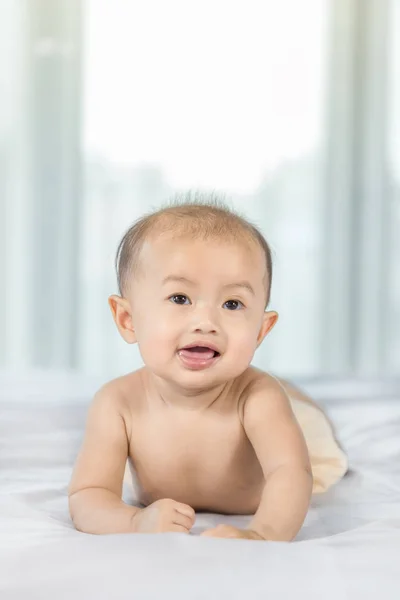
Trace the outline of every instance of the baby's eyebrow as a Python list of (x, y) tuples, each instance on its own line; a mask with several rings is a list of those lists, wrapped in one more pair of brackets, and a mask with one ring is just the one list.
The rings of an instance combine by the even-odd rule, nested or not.
[(169, 275), (163, 279), (162, 284), (163, 285), (169, 282), (181, 282), (186, 283), (191, 285), (195, 285), (195, 282), (183, 276), (173, 275)]
[[(196, 283), (188, 278), (183, 276), (173, 275), (169, 275), (163, 279), (162, 283), (163, 285), (169, 282), (177, 282), (186, 283), (190, 285), (196, 285)], [(251, 284), (247, 281), (241, 281), (233, 283), (227, 284), (222, 287), (225, 289), (238, 288), (243, 288), (249, 291), (253, 295), (255, 296), (255, 292)]]
[(255, 291), (251, 285), (248, 281), (240, 281), (240, 282), (228, 284), (224, 286), (224, 289), (241, 287), (242, 288), (246, 289), (253, 295), (255, 295)]

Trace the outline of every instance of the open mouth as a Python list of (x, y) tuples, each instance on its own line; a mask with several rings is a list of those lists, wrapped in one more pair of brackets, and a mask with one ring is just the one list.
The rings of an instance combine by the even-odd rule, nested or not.
[(186, 367), (196, 370), (206, 368), (214, 363), (216, 358), (220, 357), (220, 353), (215, 349), (208, 346), (192, 345), (194, 346), (188, 346), (178, 350), (178, 355)]

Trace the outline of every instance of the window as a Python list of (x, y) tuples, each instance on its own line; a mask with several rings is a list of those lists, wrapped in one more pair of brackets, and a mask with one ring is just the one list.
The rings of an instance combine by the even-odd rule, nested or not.
[(257, 352), (254, 364), (281, 375), (353, 374), (382, 376), (395, 374), (400, 369), (400, 42), (400, 8), (397, 0), (302, 0), (205, 1), (196, 4), (178, 0), (163, 2), (156, 0), (51, 0), (4, 0), (0, 5), (0, 266), (4, 293), (0, 294), (0, 364), (7, 366), (73, 367), (109, 378), (141, 365), (138, 349), (126, 346), (115, 329), (106, 300), (116, 290), (114, 255), (122, 233), (143, 212), (158, 206), (175, 193), (189, 188), (225, 192), (233, 205), (261, 228), (274, 251), (274, 276), (271, 306), (281, 314), (278, 325)]
[(86, 19), (84, 132), (86, 185), (85, 191), (84, 260), (80, 286), (83, 291), (81, 361), (89, 370), (132, 369), (132, 348), (125, 348), (113, 325), (106, 302), (107, 295), (115, 291), (112, 259), (122, 233), (142, 212), (165, 201), (172, 193), (194, 187), (226, 192), (234, 206), (260, 226), (275, 251), (275, 272), (271, 306), (280, 312), (280, 323), (257, 353), (256, 364), (284, 372), (311, 373), (320, 371), (321, 261), (323, 254), (325, 111), (328, 42), (327, 33), (328, 1), (310, 0), (300, 3), (257, 0), (245, 4), (223, 0), (202, 2), (196, 6), (181, 0), (167, 2), (94, 1), (88, 3)]

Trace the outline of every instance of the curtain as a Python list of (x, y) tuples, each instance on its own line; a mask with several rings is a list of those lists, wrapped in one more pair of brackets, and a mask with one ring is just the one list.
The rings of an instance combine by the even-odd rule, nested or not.
[(386, 242), (386, 257), (389, 286), (387, 307), (385, 307), (386, 323), (386, 335), (387, 343), (385, 357), (385, 366), (388, 372), (400, 372), (400, 1), (392, 0), (390, 4), (389, 17), (390, 26), (389, 35), (389, 64), (388, 87), (388, 106), (386, 126), (388, 133), (387, 155), (388, 165), (387, 179), (389, 211), (388, 219), (389, 223)]
[(254, 365), (282, 375), (358, 374), (387, 375), (400, 371), (399, 180), (400, 164), (399, 41), (399, 1), (313, 0), (251, 0), (247, 2), (159, 0), (22, 1), (2, 0), (0, 6), (0, 124), (1, 260), (2, 274), (0, 360), (5, 367), (70, 367), (111, 377), (141, 365), (138, 349), (124, 344), (113, 323), (106, 299), (116, 288), (113, 260), (120, 237), (138, 216), (165, 203), (174, 193), (190, 189), (212, 190), (225, 194), (231, 205), (259, 226), (273, 248), (274, 262), (271, 307), (281, 314), (277, 326), (256, 353)]

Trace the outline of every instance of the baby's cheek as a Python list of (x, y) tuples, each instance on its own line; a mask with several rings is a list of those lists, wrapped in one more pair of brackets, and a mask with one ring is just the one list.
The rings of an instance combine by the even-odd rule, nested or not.
[(256, 336), (249, 333), (249, 331), (245, 331), (240, 335), (238, 331), (232, 340), (231, 348), (238, 360), (245, 362), (249, 362), (252, 358), (254, 354), (256, 348), (257, 340)]
[(167, 319), (149, 318), (147, 317), (145, 322), (142, 323), (141, 328), (143, 332), (143, 336), (147, 348), (150, 353), (155, 352), (159, 355), (171, 349), (171, 347), (175, 347), (176, 341), (176, 328), (173, 327), (172, 321)]

